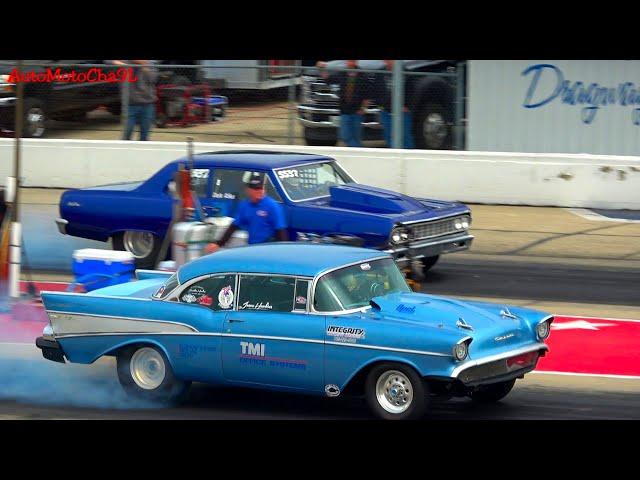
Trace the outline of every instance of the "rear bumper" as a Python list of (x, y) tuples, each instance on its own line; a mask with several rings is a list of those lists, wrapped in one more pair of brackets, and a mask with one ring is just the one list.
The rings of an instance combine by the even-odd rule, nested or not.
[(66, 235), (67, 233), (67, 226), (69, 222), (68, 221), (64, 219), (59, 218), (55, 220), (55, 221), (59, 231), (61, 234)]
[(36, 339), (36, 344), (37, 348), (41, 349), (44, 358), (53, 361), (61, 363), (65, 363), (64, 352), (61, 346), (57, 341), (47, 338), (41, 336)]
[(450, 253), (469, 249), (475, 237), (467, 233), (451, 235), (441, 238), (436, 238), (427, 240), (406, 246), (399, 246), (392, 249), (383, 250), (387, 253), (390, 253), (398, 264), (403, 265), (410, 262), (411, 260), (435, 256), (446, 253)]

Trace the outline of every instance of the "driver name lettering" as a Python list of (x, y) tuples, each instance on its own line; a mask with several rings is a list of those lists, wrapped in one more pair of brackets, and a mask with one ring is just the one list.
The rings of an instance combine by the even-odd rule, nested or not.
[(246, 301), (238, 308), (241, 309), (248, 309), (263, 310), (265, 309), (270, 310), (273, 308), (268, 301), (265, 303), (261, 302), (257, 304), (253, 304), (248, 301)]
[(350, 327), (332, 326), (327, 327), (326, 335), (334, 337), (334, 341), (342, 342), (355, 343), (357, 340), (365, 338), (365, 330), (363, 329)]

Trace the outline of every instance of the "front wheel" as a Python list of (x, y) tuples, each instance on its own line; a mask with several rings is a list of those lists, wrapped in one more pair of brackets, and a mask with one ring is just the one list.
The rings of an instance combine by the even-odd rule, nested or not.
[(510, 393), (515, 384), (516, 380), (514, 379), (507, 381), (488, 385), (479, 387), (469, 395), (473, 401), (480, 403), (494, 403), (500, 400)]
[(138, 399), (169, 404), (177, 403), (185, 399), (189, 389), (190, 383), (179, 379), (175, 376), (165, 354), (156, 347), (148, 345), (123, 348), (117, 355), (117, 372), (120, 383), (127, 394)]
[(22, 136), (25, 138), (42, 138), (47, 130), (45, 125), (47, 118), (45, 112), (44, 105), (41, 100), (34, 98), (27, 98), (24, 100), (23, 113), (23, 129)]
[(419, 419), (426, 413), (428, 405), (428, 390), (426, 384), (413, 368), (399, 363), (384, 363), (374, 367), (367, 376), (365, 391), (367, 401), (374, 414), (383, 419), (396, 420)]
[(160, 238), (149, 232), (131, 231), (127, 231), (113, 236), (113, 247), (115, 250), (128, 251), (135, 257), (136, 268), (154, 268), (161, 246)]
[(438, 103), (426, 103), (419, 108), (416, 115), (415, 126), (415, 142), (418, 149), (438, 150), (439, 149), (452, 149), (452, 127), (450, 117), (447, 109), (442, 105)]

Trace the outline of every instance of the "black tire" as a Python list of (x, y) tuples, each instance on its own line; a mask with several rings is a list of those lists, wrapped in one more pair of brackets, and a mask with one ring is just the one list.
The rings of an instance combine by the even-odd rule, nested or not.
[[(381, 419), (390, 420), (408, 420), (421, 418), (426, 414), (429, 403), (428, 388), (426, 384), (414, 369), (406, 365), (400, 363), (384, 362), (372, 368), (367, 377), (365, 385), (365, 395), (367, 402), (373, 413)], [(385, 409), (381, 404), (378, 399), (376, 391), (377, 384), (379, 379), (392, 371), (396, 371), (402, 373), (409, 381), (413, 396), (409, 407), (401, 413), (393, 413)]]
[(306, 144), (310, 146), (336, 146), (338, 143), (338, 139), (337, 135), (316, 136), (312, 133), (316, 129), (304, 128), (304, 135)]
[[(119, 382), (127, 394), (136, 399), (170, 405), (181, 403), (186, 399), (191, 382), (181, 380), (176, 377), (166, 356), (162, 350), (152, 345), (138, 345), (121, 349), (117, 354), (117, 371)], [(131, 360), (135, 353), (144, 348), (148, 348), (153, 350), (158, 353), (164, 363), (165, 374), (161, 384), (157, 387), (152, 389), (146, 389), (141, 387), (132, 376), (131, 365)]]
[[(439, 103), (428, 102), (419, 107), (415, 116), (414, 133), (416, 148), (433, 150), (448, 149), (452, 149), (452, 123), (450, 109)], [(438, 119), (443, 122), (441, 125), (442, 130), (440, 135), (429, 136), (425, 135), (425, 123), (433, 119), (439, 126)]]
[(472, 400), (478, 403), (494, 403), (499, 401), (507, 395), (509, 394), (515, 384), (516, 379), (488, 385), (480, 387), (469, 395)]
[[(43, 102), (36, 98), (25, 98), (23, 104), (23, 112), (22, 135), (23, 138), (42, 138), (45, 134), (46, 130), (45, 123), (47, 119), (47, 116)], [(43, 118), (36, 123), (32, 120), (36, 114), (41, 116)]]
[[(145, 269), (153, 269), (157, 262), (162, 240), (154, 234), (153, 236), (154, 241), (152, 251), (145, 257), (136, 257), (135, 262), (136, 268)], [(112, 237), (113, 250), (128, 251), (125, 245), (124, 238), (125, 233), (121, 232)]]
[(437, 262), (439, 258), (439, 255), (431, 257), (424, 257), (421, 261), (423, 269), (423, 273), (426, 274), (426, 272), (430, 270)]

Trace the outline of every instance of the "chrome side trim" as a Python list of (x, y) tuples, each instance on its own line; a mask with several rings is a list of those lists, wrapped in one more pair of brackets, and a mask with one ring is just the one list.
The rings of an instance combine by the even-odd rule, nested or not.
[(80, 296), (84, 297), (88, 296), (92, 298), (102, 298), (119, 299), (123, 299), (135, 301), (140, 301), (144, 302), (148, 301), (152, 301), (152, 299), (139, 298), (135, 297), (125, 296), (101, 295), (99, 294), (95, 295), (93, 294), (89, 295), (85, 293), (66, 292), (58, 291), (41, 291), (40, 294), (51, 294), (67, 296)]
[(452, 371), (451, 376), (453, 378), (457, 378), (461, 372), (469, 368), (481, 365), (495, 361), (535, 351), (543, 350), (547, 351), (549, 348), (545, 343), (538, 343), (537, 344), (498, 354), (486, 357), (473, 361), (469, 361), (457, 367)]
[(423, 355), (434, 356), (451, 357), (451, 355), (449, 354), (434, 352), (423, 351), (406, 349), (387, 347), (376, 346), (370, 345), (356, 344), (341, 342), (326, 341), (325, 344), (330, 345), (341, 346), (370, 349), (386, 351), (392, 351), (396, 352), (418, 354)]

